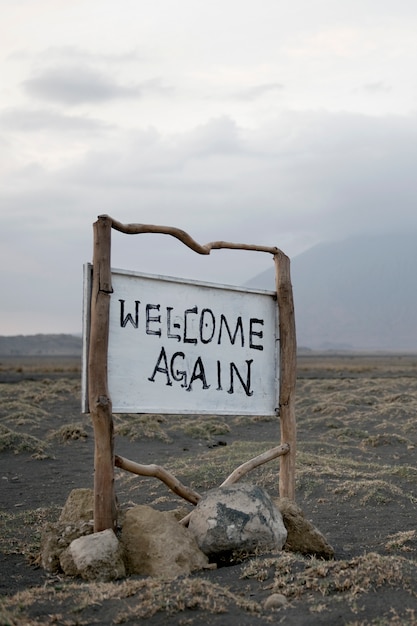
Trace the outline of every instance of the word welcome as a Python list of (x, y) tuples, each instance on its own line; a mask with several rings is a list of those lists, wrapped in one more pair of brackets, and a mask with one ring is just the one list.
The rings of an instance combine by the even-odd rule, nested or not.
[[(211, 308), (203, 308), (200, 313), (197, 305), (184, 310), (179, 316), (177, 312), (173, 315), (174, 307), (166, 306), (161, 313), (161, 304), (146, 304), (143, 308), (145, 309), (144, 318), (144, 329), (146, 334), (181, 341), (186, 344), (198, 344), (196, 343), (209, 344), (214, 340), (220, 346), (223, 339), (228, 339), (232, 345), (245, 346), (245, 337), (248, 338), (249, 348), (257, 350), (263, 350), (263, 344), (255, 343), (254, 336), (258, 342), (263, 337), (263, 331), (256, 326), (264, 326), (264, 319), (249, 318), (245, 332), (242, 316), (237, 316), (233, 326), (223, 313), (216, 317)], [(120, 326), (124, 328), (129, 322), (134, 328), (139, 329), (140, 317), (139, 313), (141, 302), (135, 299), (134, 314), (130, 313), (125, 314), (125, 300), (119, 298), (120, 306)], [(199, 330), (192, 335), (190, 331), (191, 326)], [(182, 326), (178, 319), (183, 320)], [(173, 322), (173, 316), (178, 321)], [(152, 313), (157, 310), (157, 314)]]

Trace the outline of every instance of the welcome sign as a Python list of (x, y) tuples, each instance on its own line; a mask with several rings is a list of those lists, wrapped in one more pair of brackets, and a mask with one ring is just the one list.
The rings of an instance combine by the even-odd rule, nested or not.
[(108, 370), (108, 385), (114, 413), (206, 414), (277, 415), (279, 387), (278, 366), (279, 361), (278, 320), (276, 293), (138, 273), (121, 270), (111, 270), (112, 290), (109, 315)]
[[(289, 258), (277, 247), (221, 241), (200, 244), (186, 232), (175, 227), (137, 223), (124, 224), (107, 215), (100, 215), (94, 225), (93, 264), (86, 264), (84, 272), (83, 361), (82, 393), (83, 411), (91, 415), (95, 438), (94, 475), (94, 532), (117, 527), (117, 503), (114, 474), (116, 459), (119, 467), (141, 474), (145, 467), (114, 455), (114, 426), (112, 413), (132, 413), (265, 415), (278, 416), (281, 444), (258, 458), (262, 463), (280, 456), (279, 496), (294, 499), (295, 483), (296, 429), (294, 394), (296, 378), (296, 347), (295, 322)], [(209, 255), (212, 251), (223, 249), (263, 252), (272, 255), (275, 268), (276, 292), (260, 291), (111, 269), (111, 230), (131, 235), (151, 233), (172, 236), (198, 254)], [(146, 475), (154, 471), (155, 465), (145, 468)]]

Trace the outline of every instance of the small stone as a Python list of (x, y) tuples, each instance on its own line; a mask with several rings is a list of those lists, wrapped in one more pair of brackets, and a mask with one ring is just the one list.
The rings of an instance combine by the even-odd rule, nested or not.
[(76, 523), (83, 521), (89, 521), (93, 519), (94, 494), (93, 490), (85, 488), (75, 489), (71, 491), (63, 508), (58, 522), (66, 523), (64, 522)]
[(284, 549), (289, 551), (296, 552), (306, 555), (312, 555), (329, 560), (334, 558), (334, 550), (320, 531), (307, 519), (299, 506), (292, 500), (285, 498), (280, 498), (276, 503), (281, 512), (284, 524), (288, 532), (287, 540)]
[(96, 580), (106, 582), (122, 578), (126, 575), (123, 557), (123, 551), (117, 538), (112, 530), (109, 529), (82, 537), (72, 541), (67, 550), (62, 556), (60, 560), (61, 565), (65, 573), (73, 576), (75, 572), (84, 579), (89, 581)]
[(93, 533), (93, 523), (80, 521), (72, 524), (65, 522), (47, 523), (42, 530), (41, 541), (41, 562), (44, 569), (52, 573), (59, 573), (62, 569), (60, 562), (61, 555), (68, 547), (73, 540), (86, 535)]
[(272, 610), (279, 609), (288, 605), (288, 599), (282, 594), (276, 593), (271, 595), (265, 600), (264, 605), (264, 610)]

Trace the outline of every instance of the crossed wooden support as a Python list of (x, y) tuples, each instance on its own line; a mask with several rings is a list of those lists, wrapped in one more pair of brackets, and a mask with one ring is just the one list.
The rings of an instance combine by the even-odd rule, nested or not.
[[(175, 493), (192, 504), (196, 505), (201, 498), (200, 494), (189, 487), (181, 483), (177, 478), (164, 468), (158, 465), (154, 464), (143, 465), (116, 455), (115, 458), (115, 466), (119, 468), (141, 476), (154, 477), (162, 481)], [(289, 444), (282, 444), (267, 451), (249, 460), (238, 467), (221, 483), (220, 487), (236, 483), (245, 475), (255, 468), (289, 452), (290, 448)], [(180, 521), (185, 525), (188, 523), (188, 515)]]

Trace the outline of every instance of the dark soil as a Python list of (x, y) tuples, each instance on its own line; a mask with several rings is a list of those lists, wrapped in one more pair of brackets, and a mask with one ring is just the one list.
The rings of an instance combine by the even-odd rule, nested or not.
[[(167, 583), (136, 577), (114, 583), (90, 583), (46, 573), (39, 565), (40, 537), (44, 523), (56, 520), (72, 488), (93, 487), (93, 431), (88, 417), (80, 413), (80, 371), (78, 358), (0, 358), (0, 524), (0, 625), (65, 624), (171, 624), (186, 625), (327, 624), (362, 625), (417, 624), (417, 355), (305, 354), (298, 358), (297, 405), (298, 443), (296, 500), (303, 512), (324, 535), (335, 551), (335, 560), (329, 562), (293, 553), (259, 556)], [(115, 453), (141, 463), (158, 463), (171, 471), (184, 483), (201, 492), (217, 485), (239, 464), (279, 443), (279, 425), (273, 419), (159, 416), (115, 416)], [(116, 469), (116, 492), (122, 507), (145, 503), (160, 509), (191, 508), (156, 479), (133, 476)], [(274, 497), (278, 497), (278, 461), (254, 470), (248, 478), (263, 485)], [(286, 606), (273, 610), (264, 608), (264, 602), (274, 592), (286, 596)]]

